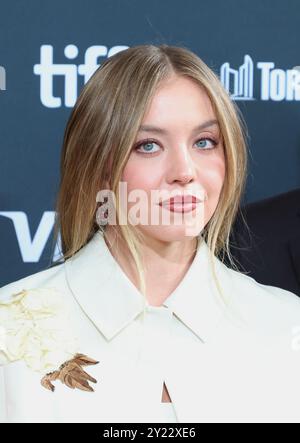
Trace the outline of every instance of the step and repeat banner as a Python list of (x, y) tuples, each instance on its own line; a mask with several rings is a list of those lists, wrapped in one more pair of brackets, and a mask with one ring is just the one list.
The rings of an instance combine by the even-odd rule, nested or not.
[(51, 251), (54, 219), (54, 205), (59, 179), (59, 162), (65, 125), (81, 89), (102, 62), (117, 52), (139, 44), (169, 44), (188, 47), (197, 54), (215, 71), (242, 111), (248, 127), (249, 135), (250, 165), (245, 203), (267, 198), (300, 187), (300, 51), (300, 0), (262, 0), (255, 2), (243, 0), (80, 0), (53, 0), (49, 2), (38, 0), (2, 0), (0, 6), (0, 242), (0, 287), (25, 276), (46, 268), (52, 263)]

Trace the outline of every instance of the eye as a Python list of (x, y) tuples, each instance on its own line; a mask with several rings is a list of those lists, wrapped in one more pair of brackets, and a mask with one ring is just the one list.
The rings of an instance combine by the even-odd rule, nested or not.
[[(150, 154), (150, 155), (155, 153), (160, 149), (156, 150), (153, 150), (153, 145), (158, 144), (153, 140), (148, 139), (148, 140), (143, 141), (136, 146), (135, 149), (138, 152), (144, 154)], [(143, 148), (144, 150), (144, 152), (143, 152), (138, 149)]]
[[(154, 154), (160, 150), (160, 146), (156, 150), (153, 149), (154, 145), (155, 145), (159, 146), (159, 144), (154, 140), (150, 139), (146, 139), (146, 140), (140, 142), (135, 146), (134, 150), (139, 153), (144, 155), (148, 155), (150, 156)], [(216, 147), (217, 143), (216, 141), (210, 138), (202, 138), (198, 140), (195, 142), (203, 144), (199, 147), (203, 148), (200, 150), (208, 150), (213, 149)], [(207, 146), (207, 141), (211, 143), (213, 145), (211, 146)]]
[[(203, 145), (199, 146), (204, 150), (213, 149), (217, 144), (218, 143), (214, 140), (210, 138), (203, 138), (199, 139), (196, 143), (200, 143)], [(205, 145), (207, 142), (208, 140), (212, 145), (212, 147), (207, 147), (207, 145)]]

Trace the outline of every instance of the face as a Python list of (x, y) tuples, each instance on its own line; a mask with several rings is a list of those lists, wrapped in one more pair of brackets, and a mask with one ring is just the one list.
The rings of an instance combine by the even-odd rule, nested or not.
[[(165, 242), (182, 240), (187, 236), (198, 236), (212, 216), (217, 206), (224, 181), (225, 173), (225, 160), (221, 134), (216, 119), (210, 100), (205, 91), (190, 79), (177, 77), (172, 77), (162, 84), (156, 92), (145, 115), (139, 132), (122, 176), (122, 181), (127, 183), (127, 206), (129, 213), (137, 204), (138, 200), (130, 201), (128, 197), (132, 191), (142, 190), (147, 197), (146, 201), (139, 201), (139, 207), (147, 211), (149, 216), (148, 223), (138, 223), (137, 227), (148, 237)], [(191, 194), (205, 197), (197, 206), (197, 210), (186, 213), (176, 213), (158, 205), (158, 201), (173, 197), (178, 194)], [(152, 224), (150, 216), (151, 212), (157, 214), (158, 210), (160, 217), (160, 223)], [(167, 192), (153, 199), (153, 190)], [(169, 224), (162, 223), (162, 217), (167, 217)]]

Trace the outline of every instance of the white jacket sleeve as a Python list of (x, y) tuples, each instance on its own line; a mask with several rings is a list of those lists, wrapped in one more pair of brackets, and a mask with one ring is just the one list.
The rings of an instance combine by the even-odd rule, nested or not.
[(0, 367), (0, 423), (4, 423), (6, 420), (6, 407), (5, 392), (4, 375), (4, 371), (3, 367)]

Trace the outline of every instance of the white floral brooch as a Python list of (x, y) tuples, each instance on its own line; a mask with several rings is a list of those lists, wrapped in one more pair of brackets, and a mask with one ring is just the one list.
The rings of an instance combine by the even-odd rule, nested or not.
[(89, 385), (88, 381), (96, 383), (96, 380), (84, 371), (81, 366), (90, 365), (100, 363), (78, 352), (77, 340), (72, 333), (69, 316), (62, 295), (54, 288), (38, 288), (36, 289), (25, 290), (9, 296), (6, 300), (0, 299), (0, 364), (23, 360), (29, 368), (45, 374), (40, 382), (45, 388), (54, 391), (54, 387), (51, 382), (58, 379), (70, 388), (76, 388), (87, 391), (94, 391)]

